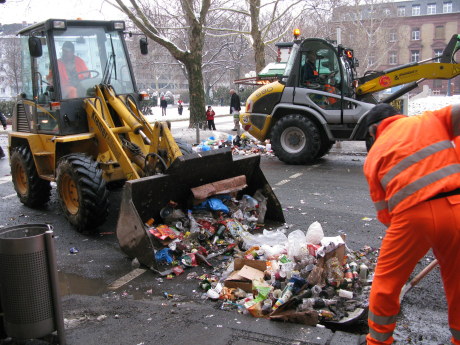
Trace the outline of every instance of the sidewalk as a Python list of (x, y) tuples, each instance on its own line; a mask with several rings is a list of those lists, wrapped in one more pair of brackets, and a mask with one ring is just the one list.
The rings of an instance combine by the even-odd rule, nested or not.
[[(330, 154), (336, 154), (362, 156), (368, 155), (367, 154), (366, 146), (364, 141), (340, 141), (333, 145), (330, 151)], [(182, 122), (189, 121), (189, 113), (184, 110), (184, 112), (182, 116), (171, 110), (169, 114), (165, 117), (161, 117), (161, 110), (157, 106), (158, 114), (145, 116), (150, 122), (161, 121)], [(197, 144), (197, 130), (193, 128), (189, 128), (185, 127), (181, 128), (174, 128), (173, 125), (172, 132), (174, 137), (183, 140), (192, 145)], [(236, 132), (232, 131), (232, 125), (227, 129), (215, 131), (199, 129), (200, 141), (206, 140), (210, 137), (213, 137), (218, 140), (227, 140), (229, 135), (235, 136)], [(228, 107), (222, 107), (221, 112), (215, 116), (218, 117), (227, 117), (231, 120), (231, 115), (225, 112)], [(9, 125), (6, 130), (0, 129), (0, 135), (7, 135), (11, 130), (11, 125)], [(177, 112), (177, 108), (173, 110)]]

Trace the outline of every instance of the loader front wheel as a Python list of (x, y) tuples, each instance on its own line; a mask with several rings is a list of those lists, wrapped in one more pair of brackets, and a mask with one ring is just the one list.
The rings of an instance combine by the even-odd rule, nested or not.
[(276, 122), (272, 130), (271, 135), (272, 148), (276, 156), (282, 161), (288, 164), (306, 164), (314, 162), (317, 158), (321, 145), (321, 140), (319, 131), (317, 127), (311, 120), (304, 116), (297, 114), (291, 114), (282, 117)]
[(90, 157), (83, 154), (71, 154), (63, 157), (59, 162), (57, 169), (57, 187), (60, 204), (65, 216), (72, 225), (79, 231), (86, 231), (95, 232), (97, 227), (106, 221), (108, 214), (108, 192), (106, 188), (106, 183), (102, 176), (102, 170), (98, 167), (96, 162)]
[(20, 200), (24, 205), (35, 208), (42, 206), (50, 200), (50, 195), (51, 187), (49, 181), (41, 179), (38, 175), (32, 154), (29, 148), (25, 146), (14, 147), (13, 149), (10, 160), (12, 179), (15, 190)]

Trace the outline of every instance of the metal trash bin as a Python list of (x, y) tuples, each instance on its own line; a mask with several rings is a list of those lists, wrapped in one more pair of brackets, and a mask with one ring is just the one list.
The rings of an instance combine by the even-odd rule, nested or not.
[(46, 224), (26, 224), (3, 229), (0, 233), (0, 299), (4, 315), (4, 324), (6, 333), (9, 337), (21, 339), (32, 339), (44, 337), (55, 331), (58, 331), (58, 340), (60, 345), (65, 344), (64, 335), (64, 325), (59, 290), (53, 234), (52, 227)]

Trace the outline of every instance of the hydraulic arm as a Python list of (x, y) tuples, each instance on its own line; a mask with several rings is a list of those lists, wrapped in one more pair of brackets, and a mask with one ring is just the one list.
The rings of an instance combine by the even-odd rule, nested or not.
[[(453, 35), (449, 43), (441, 56), (419, 62), (410, 63), (382, 71), (370, 74), (359, 79), (359, 85), (356, 91), (357, 95), (361, 96), (404, 84), (416, 82), (415, 86), (424, 79), (452, 79), (460, 74), (460, 64), (455, 61), (455, 54), (460, 48), (460, 35)], [(437, 59), (441, 62), (429, 62)]]

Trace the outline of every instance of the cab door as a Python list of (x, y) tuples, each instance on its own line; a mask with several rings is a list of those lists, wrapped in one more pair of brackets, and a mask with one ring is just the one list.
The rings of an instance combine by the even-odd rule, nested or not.
[[(329, 124), (337, 124), (352, 123), (356, 122), (355, 115), (359, 114), (355, 100), (349, 97), (347, 85), (348, 79), (346, 74), (347, 72), (343, 67), (336, 48), (326, 41), (321, 39), (306, 39), (302, 44), (300, 52), (296, 82), (293, 103), (313, 108), (319, 112)], [(308, 79), (306, 71), (312, 63), (312, 55), (314, 55), (314, 64), (317, 77)]]

